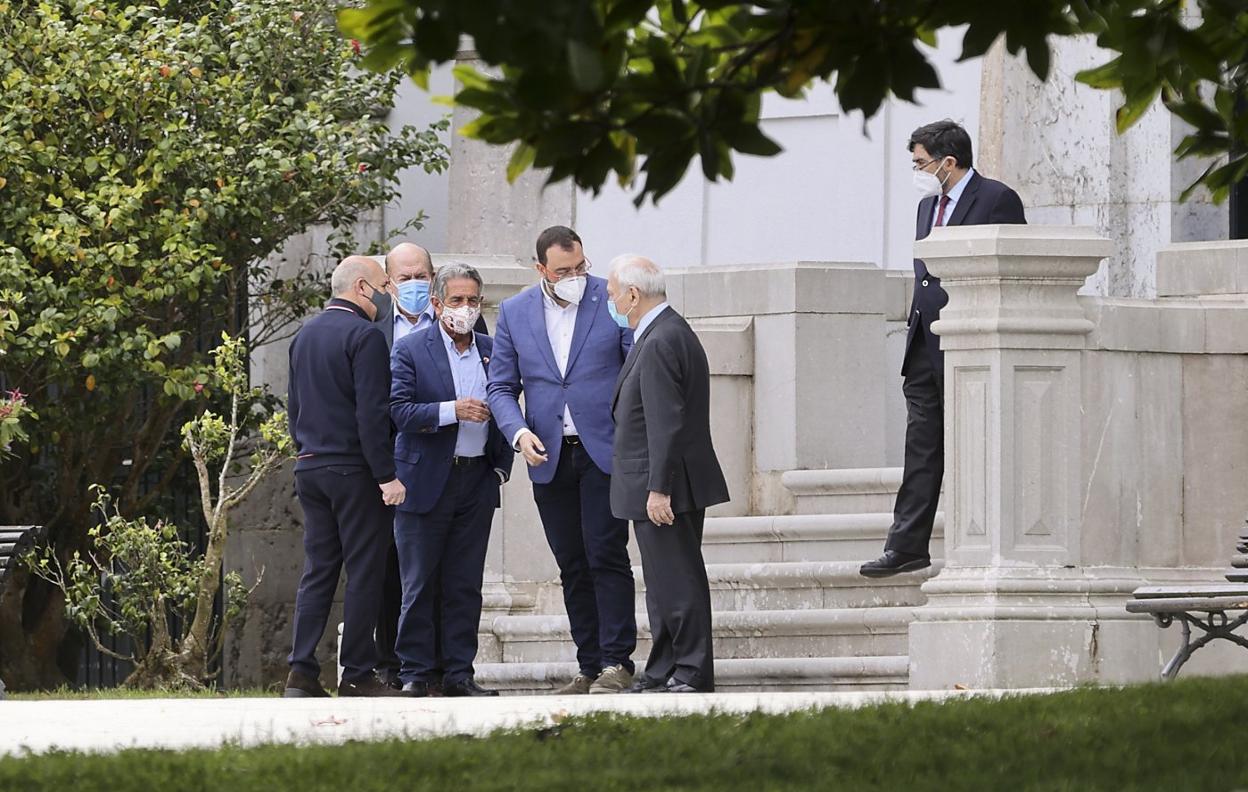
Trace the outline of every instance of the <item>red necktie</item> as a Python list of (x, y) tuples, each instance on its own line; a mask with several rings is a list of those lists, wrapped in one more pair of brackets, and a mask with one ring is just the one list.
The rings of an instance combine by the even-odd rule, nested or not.
[(938, 212), (935, 223), (936, 226), (944, 226), (945, 211), (950, 199), (948, 195), (942, 195), (939, 201)]

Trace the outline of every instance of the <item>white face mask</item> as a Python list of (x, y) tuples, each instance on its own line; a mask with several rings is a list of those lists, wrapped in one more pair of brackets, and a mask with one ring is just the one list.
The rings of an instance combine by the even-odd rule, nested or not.
[(921, 169), (913, 171), (913, 181), (915, 189), (920, 193), (923, 198), (936, 195), (942, 192), (945, 183), (951, 174), (951, 172), (946, 172), (944, 179), (938, 177), (934, 174)]
[(466, 305), (456, 308), (444, 307), (442, 313), (442, 321), (452, 333), (459, 335), (466, 334), (473, 330), (480, 314), (480, 309)]
[(915, 189), (920, 193), (923, 198), (936, 195), (940, 193), (942, 189), (942, 183), (940, 179), (933, 174), (920, 170), (913, 171), (913, 181)]
[(587, 287), (587, 276), (573, 276), (561, 280), (553, 284), (553, 292), (558, 298), (578, 306)]

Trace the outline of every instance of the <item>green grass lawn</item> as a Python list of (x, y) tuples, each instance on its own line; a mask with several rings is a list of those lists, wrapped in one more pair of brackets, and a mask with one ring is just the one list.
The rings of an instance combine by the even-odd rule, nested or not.
[(61, 754), (0, 760), (0, 790), (32, 792), (47, 790), (128, 792), (280, 790), (354, 792), (426, 790), (734, 790), (807, 789), (842, 790), (1248, 790), (1248, 676), (1112, 689), (1085, 689), (1048, 696), (877, 706), (854, 711), (835, 710), (780, 716), (702, 716), (655, 720), (602, 716), (569, 720), (552, 730), (503, 732), (484, 739), (466, 738), (350, 744), (337, 747), (272, 747), (178, 752), (136, 750), (105, 756)]
[(16, 701), (64, 700), (141, 699), (189, 698), (193, 699), (222, 698), (278, 697), (280, 692), (276, 689), (268, 690), (259, 688), (247, 689), (164, 690), (158, 689), (100, 688), (82, 689), (64, 687), (55, 689), (37, 692), (7, 692), (8, 699)]

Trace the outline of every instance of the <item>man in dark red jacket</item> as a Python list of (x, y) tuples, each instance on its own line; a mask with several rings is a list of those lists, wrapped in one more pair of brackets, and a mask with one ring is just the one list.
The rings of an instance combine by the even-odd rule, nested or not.
[[(938, 338), (930, 328), (949, 299), (938, 278), (930, 274), (922, 260), (914, 259), (915, 280), (902, 373), (908, 412), (903, 480), (895, 503), (894, 516), (882, 557), (861, 566), (861, 574), (868, 577), (885, 577), (930, 566), (929, 544), (943, 477), (943, 359)], [(973, 169), (971, 140), (967, 131), (953, 121), (943, 120), (918, 128), (908, 140), (916, 186), (924, 196), (917, 207), (916, 239), (926, 238), (933, 227), (950, 225), (1026, 224), (1022, 202), (1017, 194), (1003, 183), (982, 176)]]

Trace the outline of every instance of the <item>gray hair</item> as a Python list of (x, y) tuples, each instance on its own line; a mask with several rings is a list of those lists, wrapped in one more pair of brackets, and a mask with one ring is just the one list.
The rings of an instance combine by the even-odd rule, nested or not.
[(367, 279), (378, 272), (382, 271), (381, 265), (369, 256), (352, 255), (342, 260), (335, 268), (331, 276), (331, 292), (333, 297), (339, 297), (349, 292), (357, 280), (361, 278)]
[(431, 293), (441, 301), (445, 299), (446, 287), (448, 282), (455, 279), (471, 279), (477, 283), (479, 290), (483, 291), (484, 287), (483, 280), (477, 269), (467, 264), (461, 263), (448, 263), (441, 267), (435, 275), (431, 288)]
[(666, 297), (665, 277), (661, 269), (650, 259), (634, 254), (624, 254), (611, 259), (610, 272), (614, 274), (620, 287), (624, 289), (635, 287), (643, 297)]

